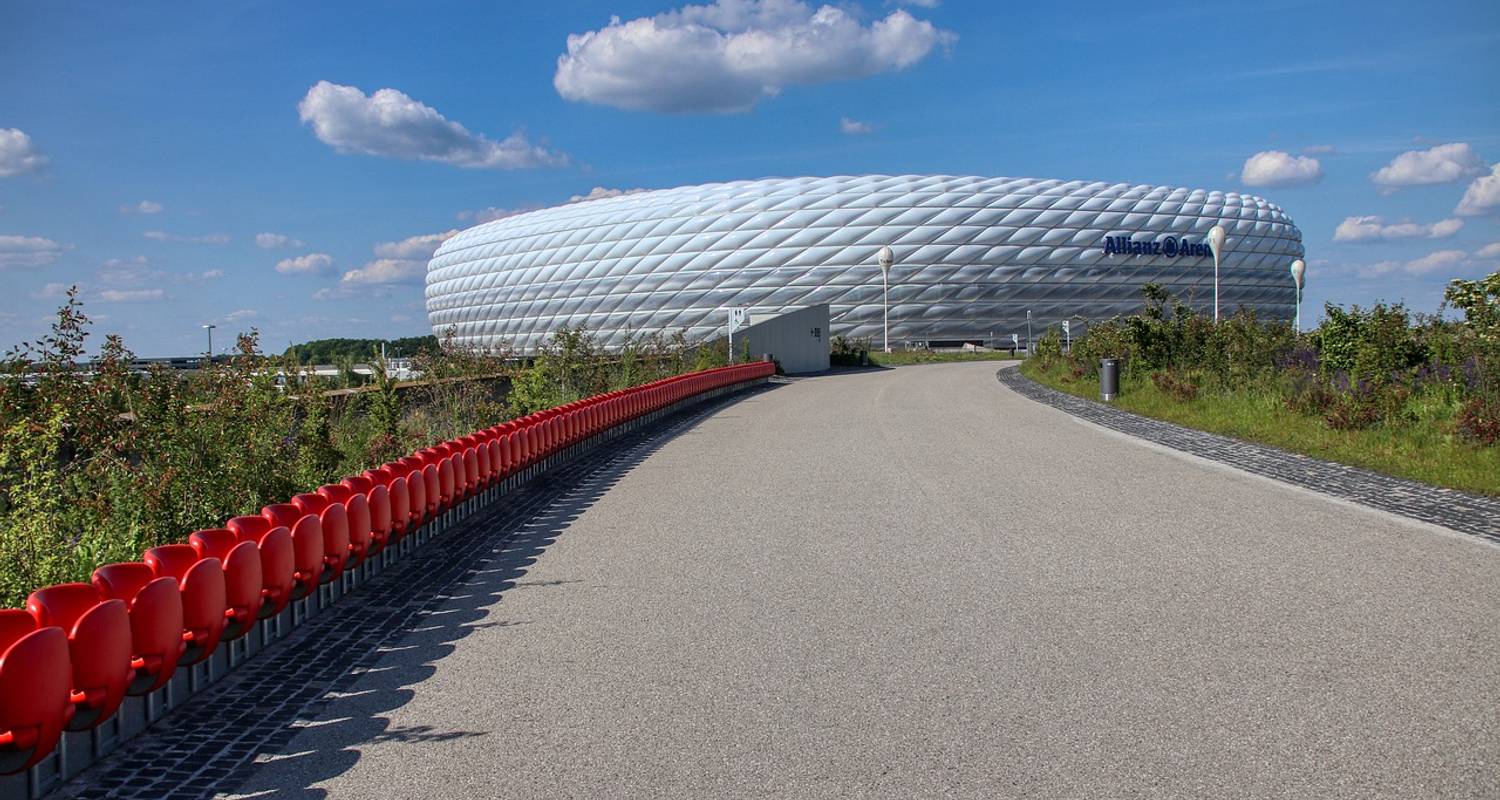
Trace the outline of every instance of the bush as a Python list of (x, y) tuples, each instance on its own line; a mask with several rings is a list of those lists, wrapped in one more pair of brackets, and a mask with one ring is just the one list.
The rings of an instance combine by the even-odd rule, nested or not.
[(1465, 402), (1456, 418), (1455, 429), (1460, 438), (1478, 445), (1493, 446), (1500, 442), (1500, 404), (1481, 397), (1474, 397)]
[(144, 376), (130, 372), (131, 355), (118, 338), (107, 338), (96, 360), (83, 362), (89, 325), (72, 291), (47, 336), (9, 351), (0, 370), (0, 605), (15, 605), (37, 586), (87, 578), (98, 564), (137, 558), (145, 548), (183, 539), (193, 530), (220, 526), (223, 521), (424, 447), (489, 426), (519, 414), (686, 371), (708, 348), (692, 353), (684, 335), (637, 337), (619, 357), (605, 353), (592, 334), (582, 329), (559, 329), (529, 367), (505, 351), (486, 351), (460, 345), (449, 332), (438, 351), (415, 359), (423, 381), (402, 385), (388, 375), (377, 352), (368, 355), (378, 367), (369, 388), (354, 394), (329, 395), (327, 383), (298, 369), (295, 360), (261, 354), (256, 332), (239, 337), (235, 354), (189, 376), (158, 369)]

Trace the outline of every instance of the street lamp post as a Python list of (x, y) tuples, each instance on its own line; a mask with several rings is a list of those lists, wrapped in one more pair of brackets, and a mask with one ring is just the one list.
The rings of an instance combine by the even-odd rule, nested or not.
[(890, 353), (889, 336), (889, 275), (893, 260), (893, 252), (889, 246), (882, 246), (878, 253), (878, 262), (882, 272), (883, 296), (883, 313), (884, 353)]
[(216, 325), (212, 324), (205, 324), (201, 326), (207, 331), (208, 341), (208, 353), (209, 361), (211, 362), (213, 354), (212, 339), (212, 330), (216, 328)]
[(1219, 279), (1221, 256), (1226, 238), (1226, 232), (1222, 226), (1216, 225), (1208, 232), (1208, 239), (1214, 263), (1214, 323), (1218, 323), (1220, 315), (1220, 292)]
[(1300, 306), (1301, 296), (1305, 283), (1305, 271), (1306, 267), (1303, 260), (1298, 259), (1293, 261), (1290, 267), (1290, 271), (1294, 282), (1296, 293), (1296, 304), (1294, 328), (1294, 332), (1300, 333)]
[(1031, 323), (1032, 313), (1030, 309), (1026, 310), (1027, 330), (1027, 343), (1026, 352), (1029, 357), (1033, 352), (1033, 347), (1032, 328)]

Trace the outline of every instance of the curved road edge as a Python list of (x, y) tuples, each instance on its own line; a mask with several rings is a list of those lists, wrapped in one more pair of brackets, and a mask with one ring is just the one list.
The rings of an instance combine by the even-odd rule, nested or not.
[(1147, 417), (1048, 388), (1021, 374), (1015, 364), (998, 369), (997, 381), (1016, 393), (1080, 419), (1161, 446), (1324, 495), (1442, 527), (1500, 545), (1500, 499), (1441, 488), (1286, 451), (1266, 445), (1235, 439)]

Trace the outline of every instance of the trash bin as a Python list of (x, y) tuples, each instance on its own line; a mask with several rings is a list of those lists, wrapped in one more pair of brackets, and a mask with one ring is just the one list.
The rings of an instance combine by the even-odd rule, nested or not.
[(1103, 358), (1100, 365), (1100, 394), (1103, 401), (1111, 401), (1116, 398), (1119, 392), (1119, 360), (1112, 358)]

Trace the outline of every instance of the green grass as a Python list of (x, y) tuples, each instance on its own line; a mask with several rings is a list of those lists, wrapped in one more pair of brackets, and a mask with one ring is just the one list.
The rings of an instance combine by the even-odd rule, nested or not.
[(937, 352), (933, 351), (912, 350), (888, 353), (872, 351), (868, 354), (872, 365), (881, 366), (898, 366), (914, 364), (980, 361), (993, 361), (1016, 360), (1019, 356), (1012, 356), (1008, 350), (990, 352), (950, 351)]
[[(1342, 431), (1329, 428), (1319, 419), (1288, 410), (1279, 396), (1269, 393), (1202, 393), (1192, 401), (1181, 402), (1163, 393), (1146, 377), (1124, 380), (1114, 406), (1134, 413), (1240, 439), (1271, 445), (1286, 450), (1441, 487), (1488, 495), (1500, 495), (1500, 447), (1479, 447), (1462, 442), (1450, 433), (1451, 424), (1441, 414), (1425, 415), (1417, 422), (1391, 427), (1381, 425), (1363, 430)], [(1060, 370), (1044, 371), (1032, 360), (1021, 364), (1023, 374), (1047, 386), (1096, 401), (1099, 396), (1097, 378), (1066, 380)]]

